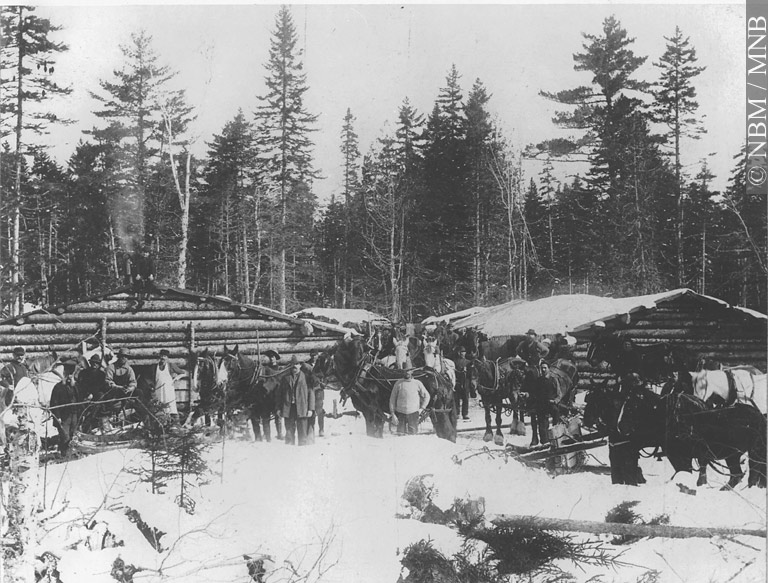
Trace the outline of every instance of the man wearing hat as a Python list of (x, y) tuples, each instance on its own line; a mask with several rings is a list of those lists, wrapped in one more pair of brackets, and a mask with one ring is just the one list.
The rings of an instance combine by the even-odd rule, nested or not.
[(311, 390), (313, 390), (315, 395), (315, 408), (314, 406), (315, 415), (309, 419), (309, 435), (314, 433), (315, 420), (317, 420), (318, 432), (319, 437), (324, 437), (324, 388), (314, 373), (314, 368), (318, 358), (318, 351), (312, 348), (309, 352), (309, 360), (303, 363), (302, 368), (308, 381)]
[(405, 378), (398, 380), (394, 385), (390, 398), (390, 412), (393, 420), (397, 422), (397, 434), (417, 434), (420, 413), (427, 407), (431, 398), (424, 385), (417, 379), (413, 378), (413, 369), (405, 369)]
[(292, 445), (296, 443), (296, 434), (298, 434), (298, 446), (307, 445), (307, 435), (310, 417), (315, 414), (315, 398), (314, 391), (310, 388), (300, 362), (294, 354), (290, 361), (291, 369), (281, 380), (277, 391), (279, 407), (278, 414), (285, 419), (285, 444)]
[[(98, 354), (93, 354), (88, 361), (88, 367), (78, 370), (75, 377), (76, 391), (79, 398), (85, 400), (101, 401), (104, 398), (108, 391), (106, 380), (106, 371), (102, 365), (102, 357)], [(100, 416), (101, 412), (97, 409), (91, 408), (87, 408), (84, 414), (83, 430), (88, 432), (94, 427), (94, 419)]]
[(164, 409), (164, 413), (169, 414), (175, 424), (178, 420), (178, 411), (177, 407), (174, 382), (177, 377), (185, 374), (185, 371), (173, 363), (169, 361), (170, 353), (167, 349), (161, 349), (159, 353), (159, 358), (158, 362), (154, 367), (152, 376), (153, 380), (153, 398), (161, 404)]
[[(267, 362), (264, 366), (264, 376), (269, 377), (277, 376), (281, 372), (279, 366), (280, 354), (276, 351), (271, 349), (266, 351), (262, 354), (267, 358)], [(284, 438), (282, 419), (279, 412), (280, 410), (280, 404), (276, 390), (275, 395), (275, 424), (278, 441)], [(268, 441), (270, 441), (270, 437), (267, 426), (265, 429), (265, 435)]]
[(457, 410), (461, 412), (463, 420), (469, 420), (468, 411), (468, 405), (470, 390), (470, 386), (472, 382), (472, 362), (466, 358), (466, 349), (463, 345), (458, 348), (458, 353), (454, 360), (456, 377), (455, 394), (455, 399)]
[(13, 390), (21, 379), (29, 376), (29, 372), (25, 363), (26, 353), (24, 347), (15, 347), (13, 350), (13, 360), (7, 364), (3, 368), (0, 372), (0, 384), (6, 389)]
[(542, 343), (538, 341), (538, 337), (535, 330), (529, 329), (526, 335), (526, 339), (519, 343), (516, 350), (516, 354), (525, 360), (531, 368), (538, 368), (540, 361), (548, 355), (549, 349)]
[(50, 411), (59, 435), (59, 450), (62, 456), (67, 455), (71, 440), (76, 430), (79, 417), (79, 407), (76, 403), (80, 401), (78, 390), (71, 370), (65, 371), (62, 380), (53, 387), (50, 400)]
[(108, 389), (117, 396), (124, 396), (132, 394), (137, 386), (137, 381), (135, 373), (133, 369), (128, 363), (128, 352), (125, 348), (120, 348), (117, 353), (117, 357), (116, 361), (108, 366), (106, 373), (106, 381)]

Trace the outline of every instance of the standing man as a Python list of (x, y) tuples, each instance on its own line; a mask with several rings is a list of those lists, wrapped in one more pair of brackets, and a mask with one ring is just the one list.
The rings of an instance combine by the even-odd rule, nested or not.
[(13, 360), (4, 366), (0, 373), (0, 384), (7, 390), (13, 391), (18, 383), (22, 378), (29, 377), (29, 372), (25, 362), (26, 360), (26, 353), (24, 348), (19, 346), (13, 349)]
[[(100, 401), (104, 398), (108, 391), (106, 380), (106, 371), (102, 365), (102, 360), (100, 354), (93, 354), (88, 361), (88, 367), (77, 371), (74, 376), (78, 395), (84, 400)], [(94, 426), (94, 419), (100, 415), (98, 408), (94, 409), (86, 409), (85, 418), (83, 425), (83, 430), (89, 432)]]
[(169, 361), (170, 352), (166, 349), (162, 349), (159, 353), (159, 359), (154, 368), (153, 375), (153, 398), (159, 402), (163, 408), (162, 412), (169, 415), (173, 424), (177, 424), (179, 416), (177, 407), (174, 380), (177, 377), (186, 373), (181, 368)]
[[(264, 367), (264, 375), (268, 377), (275, 377), (281, 372), (279, 366), (280, 354), (276, 351), (271, 349), (264, 352), (264, 356), (268, 359), (267, 363)], [(274, 395), (275, 400), (274, 409), (275, 424), (277, 435), (277, 439), (280, 440), (284, 438), (282, 420), (280, 414), (281, 404), (279, 400), (279, 391), (276, 391)], [(268, 441), (270, 441), (270, 437), (267, 431), (268, 427), (264, 430)]]
[(310, 432), (314, 431), (315, 420), (317, 420), (318, 432), (318, 437), (324, 437), (324, 419), (325, 415), (324, 408), (324, 388), (317, 377), (314, 374), (314, 368), (317, 362), (319, 352), (315, 349), (311, 349), (309, 353), (309, 359), (302, 367), (309, 382), (310, 389), (314, 390), (315, 400), (315, 408), (314, 406), (315, 416), (309, 418)]
[(280, 405), (280, 414), (285, 420), (285, 443), (293, 446), (296, 442), (296, 435), (298, 432), (298, 446), (307, 445), (307, 433), (310, 419), (315, 413), (315, 398), (314, 391), (310, 388), (300, 362), (294, 354), (290, 362), (291, 367), (289, 373), (282, 378), (277, 391)]
[(455, 399), (457, 411), (460, 410), (463, 420), (469, 420), (468, 411), (468, 405), (470, 390), (470, 386), (472, 382), (472, 376), (471, 372), (472, 362), (466, 358), (466, 347), (460, 346), (458, 350), (458, 356), (454, 359), (456, 376)]
[(409, 368), (405, 373), (405, 378), (397, 381), (394, 386), (390, 398), (390, 412), (392, 417), (398, 421), (397, 434), (418, 434), (418, 422), (420, 413), (429, 404), (430, 396), (423, 384), (418, 380), (413, 378), (413, 371)]
[[(128, 363), (128, 352), (125, 348), (120, 348), (117, 353), (116, 363), (108, 365), (106, 373), (106, 381), (108, 392), (104, 400), (114, 399), (118, 399), (133, 395), (137, 385), (137, 381), (135, 373), (133, 369)], [(116, 412), (121, 410), (124, 406), (124, 402), (119, 402), (105, 406), (106, 412)], [(108, 416), (105, 424), (102, 412), (102, 429), (109, 429)]]
[(531, 398), (533, 406), (533, 410), (531, 422), (532, 432), (531, 446), (538, 445), (539, 441), (543, 444), (548, 443), (549, 439), (550, 415), (555, 423), (559, 423), (559, 413), (556, 402), (558, 394), (555, 382), (550, 375), (549, 366), (546, 362), (542, 362), (540, 368), (540, 376), (533, 381)]
[(534, 368), (539, 366), (539, 362), (547, 356), (549, 352), (548, 348), (542, 343), (538, 341), (538, 337), (535, 330), (529, 329), (526, 335), (526, 339), (519, 343), (516, 350), (516, 354), (525, 360), (529, 366)]
[(50, 402), (50, 411), (59, 435), (59, 451), (63, 457), (68, 453), (70, 443), (76, 430), (79, 417), (79, 407), (76, 403), (80, 401), (73, 373), (65, 372), (62, 380), (53, 387)]

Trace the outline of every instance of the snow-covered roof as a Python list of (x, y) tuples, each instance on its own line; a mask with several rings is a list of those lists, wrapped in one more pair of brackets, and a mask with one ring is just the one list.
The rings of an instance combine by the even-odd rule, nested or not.
[(642, 309), (655, 309), (659, 304), (671, 301), (684, 296), (694, 297), (704, 302), (739, 311), (759, 320), (768, 320), (768, 316), (757, 311), (732, 305), (718, 298), (697, 293), (687, 288), (680, 288), (670, 291), (647, 295), (616, 299), (612, 313), (607, 313), (601, 316), (597, 316), (581, 324), (573, 331), (577, 333), (582, 333), (595, 326), (605, 325), (605, 322), (627, 315)]
[(293, 317), (304, 319), (313, 319), (341, 325), (349, 323), (358, 324), (371, 323), (377, 325), (391, 325), (390, 320), (385, 317), (365, 309), (345, 309), (323, 308), (312, 307), (303, 309), (290, 315)]
[(422, 321), (422, 325), (429, 325), (441, 323), (455, 323), (459, 320), (486, 311), (488, 307), (480, 307), (478, 306), (451, 313), (438, 316), (430, 316)]
[[(660, 303), (667, 302), (686, 295), (692, 295), (709, 302), (715, 303), (729, 308), (734, 307), (719, 299), (699, 294), (684, 288), (654, 294), (621, 298), (604, 297), (582, 294), (552, 296), (529, 302), (519, 300), (492, 307), (481, 313), (466, 318), (454, 324), (454, 328), (474, 328), (490, 337), (502, 336), (523, 335), (531, 328), (542, 334), (568, 333), (575, 331), (583, 331), (594, 325), (643, 309), (654, 309)], [(744, 308), (736, 308), (756, 318), (768, 319), (766, 315)]]

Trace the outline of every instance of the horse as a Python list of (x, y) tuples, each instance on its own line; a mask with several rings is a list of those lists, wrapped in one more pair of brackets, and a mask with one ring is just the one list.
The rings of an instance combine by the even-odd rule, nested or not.
[(454, 387), (456, 383), (455, 363), (452, 361), (443, 357), (441, 349), (436, 338), (428, 338), (424, 340), (423, 353), (425, 364), (424, 366), (432, 369), (439, 373), (445, 374), (449, 379)]
[[(395, 382), (405, 377), (404, 372), (381, 365), (366, 350), (365, 344), (361, 338), (349, 338), (339, 341), (335, 347), (318, 359), (315, 370), (322, 383), (334, 375), (341, 386), (342, 401), (350, 398), (356, 410), (363, 414), (366, 425), (367, 436), (383, 438), (383, 427), (389, 415), (389, 400)], [(438, 437), (455, 442), (457, 433), (457, 421), (454, 398), (454, 387), (448, 377), (429, 368), (415, 369), (413, 377), (421, 381), (431, 396), (428, 412)]]
[[(46, 413), (45, 409), (49, 406), (53, 387), (64, 378), (64, 365), (59, 361), (57, 353), (48, 354), (26, 358), (26, 364), (29, 376), (21, 378), (11, 392), (9, 391), (5, 398), (0, 400), (0, 442), (6, 444), (6, 423), (17, 423), (21, 421), (30, 423), (39, 445), (41, 436), (53, 435), (55, 426), (51, 416)], [(17, 416), (13, 420), (14, 410), (20, 412), (21, 419)]]
[(233, 413), (235, 418), (241, 410), (245, 412), (252, 425), (255, 440), (262, 441), (262, 425), (264, 430), (264, 437), (267, 441), (271, 441), (270, 420), (275, 417), (279, 439), (281, 433), (276, 414), (276, 389), (279, 383), (279, 375), (267, 375), (263, 373), (261, 365), (239, 351), (238, 345), (231, 349), (225, 346), (223, 361), (227, 371), (228, 379), (225, 394), (226, 405), (225, 411)]
[[(483, 440), (487, 442), (493, 440), (496, 445), (503, 445), (504, 441), (501, 429), (501, 420), (502, 412), (513, 413), (513, 420), (510, 425), (510, 432), (525, 435), (520, 394), (524, 373), (517, 364), (525, 362), (517, 356), (493, 360), (474, 360), (472, 368), (477, 385), (477, 390), (480, 395), (485, 414), (486, 429)], [(492, 430), (491, 419), (491, 413), (495, 413), (496, 429), (495, 437)], [(522, 433), (519, 430), (522, 423)]]
[(699, 397), (682, 393), (675, 393), (662, 397), (644, 389), (627, 395), (618, 423), (620, 433), (631, 436), (640, 431), (658, 433), (662, 438), (665, 452), (675, 471), (693, 471), (692, 460), (697, 459), (699, 466), (698, 487), (707, 484), (706, 469), (707, 464), (715, 466), (716, 460), (724, 460), (729, 472), (729, 481), (721, 490), (732, 490), (744, 477), (740, 461), (743, 454), (748, 454), (749, 468), (748, 486), (766, 487), (766, 418), (753, 406), (739, 403), (718, 409), (710, 409)]
[(629, 338), (611, 334), (598, 337), (591, 342), (588, 348), (587, 359), (590, 364), (596, 367), (607, 361), (612, 371), (620, 376), (635, 373), (639, 374), (642, 379), (653, 382), (664, 382), (672, 377), (674, 372), (687, 365), (688, 356), (683, 348), (666, 343), (657, 343), (646, 346), (638, 346)]
[(736, 367), (717, 370), (689, 371), (690, 380), (692, 387), (692, 394), (708, 404), (713, 402), (728, 406), (734, 403), (740, 403), (754, 405), (764, 416), (768, 411), (768, 387), (766, 383), (766, 375), (757, 370), (750, 367)]

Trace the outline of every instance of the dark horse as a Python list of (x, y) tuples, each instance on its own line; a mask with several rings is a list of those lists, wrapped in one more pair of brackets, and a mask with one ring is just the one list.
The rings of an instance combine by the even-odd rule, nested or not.
[(675, 370), (686, 370), (688, 357), (686, 351), (681, 347), (672, 345), (668, 343), (657, 343), (646, 346), (637, 346), (631, 338), (611, 334), (598, 337), (590, 343), (587, 354), (587, 359), (592, 366), (597, 366), (604, 362), (610, 364), (612, 372), (620, 376), (636, 373), (644, 380), (654, 382), (664, 382), (672, 378)]
[(259, 363), (239, 352), (238, 346), (233, 349), (225, 348), (224, 362), (229, 376), (226, 395), (226, 408), (227, 412), (245, 411), (252, 424), (255, 440), (262, 441), (262, 426), (265, 441), (271, 441), (270, 421), (276, 414), (276, 390), (281, 374), (270, 374), (263, 371)]
[(682, 393), (675, 393), (662, 397), (648, 391), (634, 391), (627, 396), (618, 424), (621, 433), (631, 436), (641, 430), (657, 432), (663, 436), (664, 450), (675, 471), (693, 471), (692, 460), (697, 459), (699, 466), (698, 486), (707, 484), (706, 467), (708, 463), (717, 470), (716, 460), (724, 460), (730, 475), (729, 482), (721, 489), (728, 490), (736, 486), (744, 476), (741, 466), (741, 456), (748, 453), (749, 469), (748, 486), (766, 487), (766, 419), (754, 406), (738, 403), (729, 407), (710, 409), (700, 398)]
[[(336, 377), (341, 385), (341, 399), (350, 398), (355, 408), (363, 414), (366, 424), (366, 432), (371, 437), (383, 437), (383, 428), (389, 414), (389, 399), (395, 382), (404, 377), (403, 371), (389, 368), (375, 363), (373, 356), (367, 353), (365, 343), (360, 337), (346, 340), (341, 340), (333, 350), (319, 359), (315, 370), (322, 383), (332, 374)], [(447, 377), (429, 368), (415, 369), (413, 377), (422, 382), (430, 395), (429, 414), (438, 437), (455, 442), (457, 433), (457, 421), (453, 385)]]
[[(509, 357), (492, 360), (474, 360), (472, 370), (477, 382), (477, 390), (481, 397), (485, 413), (486, 430), (483, 438), (484, 442), (493, 440), (496, 445), (503, 445), (504, 442), (501, 429), (501, 418), (504, 411), (507, 415), (511, 411), (514, 415), (510, 428), (511, 432), (524, 435), (525, 431), (520, 410), (521, 401), (520, 394), (524, 372), (520, 366), (526, 363), (518, 357)], [(492, 430), (491, 419), (491, 413), (495, 413), (496, 429), (495, 437)], [(522, 424), (522, 433), (519, 429)]]

